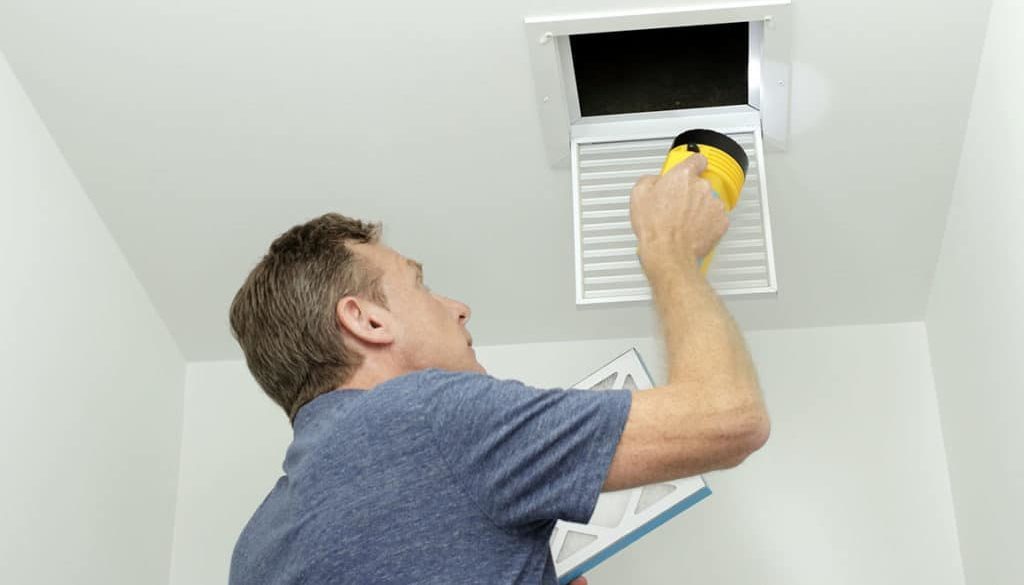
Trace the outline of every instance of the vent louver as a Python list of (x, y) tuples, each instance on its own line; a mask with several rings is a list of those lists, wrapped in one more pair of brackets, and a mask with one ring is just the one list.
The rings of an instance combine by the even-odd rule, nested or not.
[[(641, 175), (657, 175), (674, 138), (673, 134), (665, 137), (623, 140), (573, 139), (572, 158), (576, 257), (577, 304), (586, 304), (651, 300), (651, 291), (637, 255), (637, 240), (631, 229), (629, 211), (630, 191)], [(726, 296), (769, 295), (777, 292), (764, 171), (763, 148), (759, 129), (727, 132), (745, 149), (750, 159), (750, 165), (739, 205), (730, 215), (730, 228), (722, 240), (708, 274), (708, 279), (719, 295)]]

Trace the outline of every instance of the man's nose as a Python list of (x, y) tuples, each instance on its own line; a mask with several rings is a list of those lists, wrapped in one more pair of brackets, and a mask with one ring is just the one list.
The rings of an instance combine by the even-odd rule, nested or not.
[(472, 312), (469, 306), (459, 301), (453, 299), (449, 299), (455, 308), (460, 325), (465, 325), (470, 319)]

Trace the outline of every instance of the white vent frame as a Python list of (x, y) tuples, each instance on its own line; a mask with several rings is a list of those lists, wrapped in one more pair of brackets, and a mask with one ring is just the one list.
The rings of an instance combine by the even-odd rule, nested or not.
[[(788, 140), (789, 130), (790, 36), (790, 0), (739, 0), (719, 4), (568, 15), (528, 17), (524, 19), (528, 47), (535, 80), (535, 90), (549, 162), (554, 166), (564, 165), (569, 159), (570, 144), (567, 138), (570, 127), (590, 120), (611, 122), (666, 114), (657, 112), (581, 118), (569, 45), (569, 35), (745, 22), (752, 23), (749, 80), (749, 106), (740, 106), (760, 115), (764, 142), (773, 150), (785, 150)], [(675, 110), (668, 113), (713, 114), (722, 108), (704, 108), (689, 110)]]
[[(760, 278), (752, 285), (743, 286), (742, 281), (727, 285), (714, 283), (716, 263), (713, 263), (708, 276), (717, 293), (722, 297), (771, 298), (778, 294), (778, 290), (768, 197), (768, 187), (764, 162), (764, 145), (758, 116), (742, 107), (716, 109), (715, 113), (691, 114), (669, 113), (657, 117), (639, 116), (627, 121), (603, 122), (590, 122), (574, 126), (570, 149), (573, 202), (574, 256), (577, 305), (641, 302), (650, 301), (652, 296), (638, 259), (613, 264), (633, 263), (632, 274), (626, 275), (634, 280), (641, 279), (642, 284), (618, 290), (610, 289), (606, 296), (589, 296), (585, 281), (586, 263), (584, 254), (582, 206), (579, 155), (580, 145), (660, 140), (665, 142), (666, 154), (668, 145), (679, 132), (693, 128), (712, 128), (727, 134), (752, 134), (754, 139), (751, 172), (757, 176), (747, 180), (750, 186), (756, 181), (759, 198), (756, 222), (761, 230), (753, 234), (760, 239), (759, 249), (763, 250), (764, 258), (746, 265), (765, 275), (764, 284)], [(624, 208), (626, 215), (623, 222), (628, 226), (628, 193), (620, 191), (618, 215), (620, 224)], [(723, 248), (737, 228), (731, 227), (722, 242), (715, 261), (729, 261)], [(739, 206), (750, 204), (749, 198), (752, 194), (745, 190)], [(646, 172), (636, 171), (637, 175), (654, 173), (660, 166), (660, 162)], [(635, 246), (635, 237), (624, 242), (625, 248)], [(623, 201), (622, 193), (627, 195)]]
[[(756, 183), (758, 193), (745, 191), (735, 219), (761, 225), (758, 234), (741, 241), (729, 241), (734, 235), (726, 234), (708, 276), (717, 293), (723, 297), (766, 298), (778, 295), (764, 156), (766, 150), (785, 151), (789, 137), (791, 0), (734, 0), (713, 4), (568, 15), (528, 17), (524, 22), (534, 76), (536, 95), (549, 162), (554, 166), (571, 165), (574, 218), (576, 305), (651, 301), (652, 295), (637, 259), (626, 251), (630, 244), (616, 245), (616, 255), (599, 249), (603, 243), (585, 251), (580, 229), (592, 229), (581, 220), (580, 145), (670, 139), (687, 129), (706, 128), (725, 133), (752, 133), (754, 149), (748, 183)], [(751, 23), (747, 105), (581, 117), (571, 53), (570, 35), (736, 23)], [(622, 218), (622, 190), (614, 195), (616, 202), (587, 215)], [(614, 233), (595, 239), (622, 242), (630, 241), (625, 233)], [(625, 166), (615, 173), (625, 182), (632, 161), (624, 155)], [(756, 195), (759, 217), (751, 220), (751, 198)], [(733, 226), (729, 233), (744, 233), (750, 226)], [(653, 156), (645, 155), (644, 165), (653, 167)], [(586, 263), (584, 256), (607, 259)], [(642, 174), (655, 174), (658, 168), (647, 168)], [(586, 277), (587, 270), (606, 274)]]

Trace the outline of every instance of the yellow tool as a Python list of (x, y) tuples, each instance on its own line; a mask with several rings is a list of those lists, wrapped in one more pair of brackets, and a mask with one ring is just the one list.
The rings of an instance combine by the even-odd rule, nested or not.
[[(711, 130), (697, 129), (684, 132), (676, 137), (669, 152), (661, 172), (662, 175), (694, 154), (699, 153), (705, 156), (708, 162), (706, 170), (700, 175), (711, 184), (714, 196), (723, 201), (727, 212), (731, 212), (739, 202), (749, 164), (748, 156), (742, 147), (729, 136)], [(706, 276), (715, 252), (713, 249), (701, 262), (701, 272)]]

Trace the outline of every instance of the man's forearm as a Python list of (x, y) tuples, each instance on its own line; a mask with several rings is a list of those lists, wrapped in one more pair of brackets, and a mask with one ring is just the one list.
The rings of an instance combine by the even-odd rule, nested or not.
[(667, 243), (641, 243), (639, 252), (652, 289), (655, 304), (661, 321), (668, 356), (669, 386), (685, 389), (691, 399), (700, 400), (702, 405), (720, 411), (750, 411), (756, 414), (763, 413), (764, 405), (752, 359), (737, 325), (692, 258), (667, 248)]

